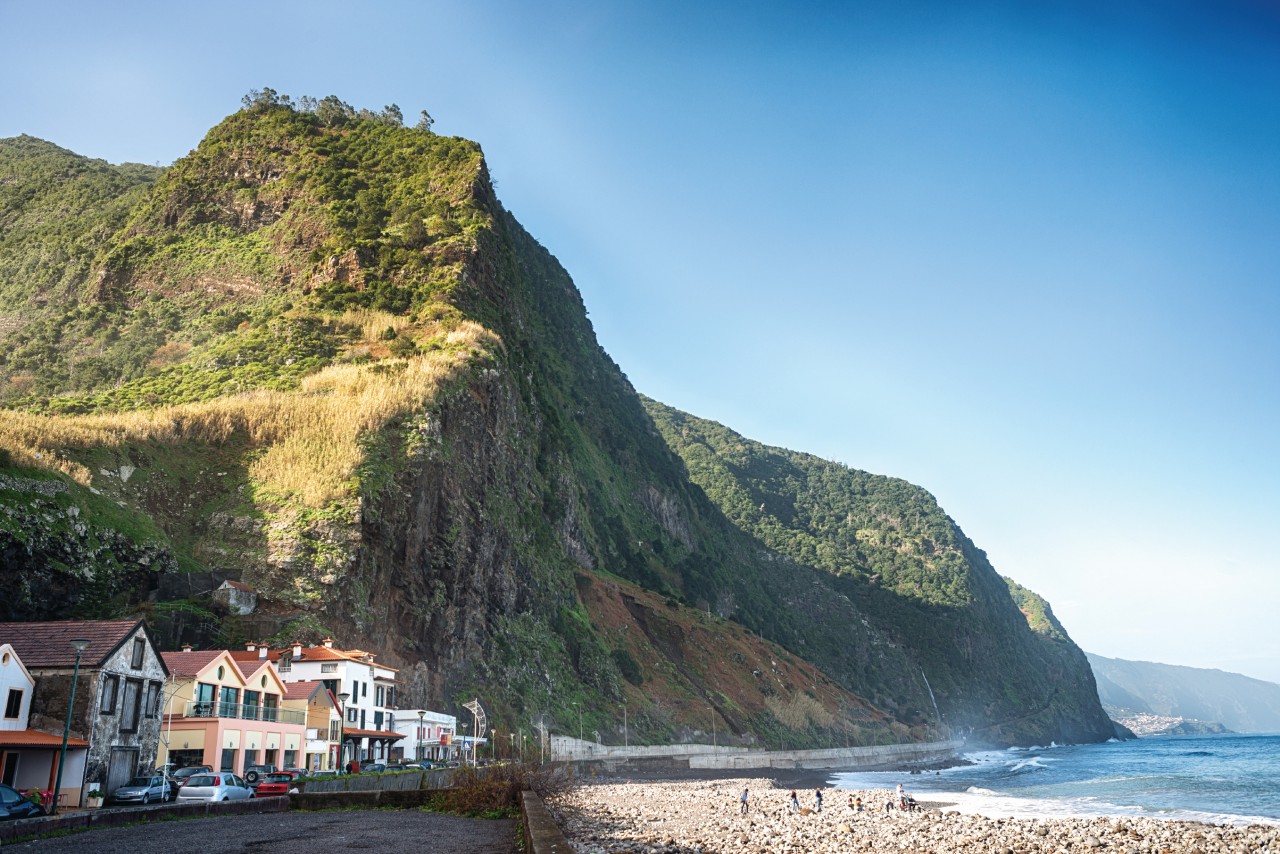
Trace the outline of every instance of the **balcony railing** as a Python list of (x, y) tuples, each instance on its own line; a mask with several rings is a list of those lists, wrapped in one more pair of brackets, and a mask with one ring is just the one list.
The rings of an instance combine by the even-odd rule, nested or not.
[(292, 724), (304, 724), (306, 719), (305, 713), (276, 707), (230, 703), (215, 701), (186, 703), (183, 716), (191, 718), (230, 718)]

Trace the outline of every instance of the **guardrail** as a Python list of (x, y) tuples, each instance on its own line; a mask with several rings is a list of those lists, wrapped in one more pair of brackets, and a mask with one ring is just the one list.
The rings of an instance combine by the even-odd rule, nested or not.
[(191, 702), (184, 705), (184, 718), (229, 718), (291, 724), (305, 724), (306, 716), (304, 712), (284, 709), (277, 707), (219, 702)]

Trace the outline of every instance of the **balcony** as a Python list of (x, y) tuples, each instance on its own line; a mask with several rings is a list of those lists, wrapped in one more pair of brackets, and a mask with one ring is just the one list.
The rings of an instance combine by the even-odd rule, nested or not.
[(278, 707), (271, 707), (220, 702), (193, 702), (185, 704), (183, 716), (189, 718), (227, 718), (299, 725), (305, 724), (306, 716), (305, 712), (282, 709)]

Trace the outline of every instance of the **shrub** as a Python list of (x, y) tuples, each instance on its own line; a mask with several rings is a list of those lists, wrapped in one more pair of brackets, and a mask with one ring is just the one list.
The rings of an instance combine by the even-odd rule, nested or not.
[(482, 769), (467, 767), (460, 768), (455, 773), (453, 786), (440, 792), (432, 801), (432, 808), (445, 812), (468, 816), (494, 816), (518, 813), (521, 791), (531, 790), (544, 798), (565, 793), (576, 784), (572, 767), (566, 763), (537, 766), (525, 764), (498, 765)]

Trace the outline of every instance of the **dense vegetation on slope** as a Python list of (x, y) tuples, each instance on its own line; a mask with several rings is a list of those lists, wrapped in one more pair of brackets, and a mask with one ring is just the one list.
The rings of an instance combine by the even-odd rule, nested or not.
[[(924, 670), (953, 726), (984, 725), (991, 740), (1067, 738), (1052, 680), (1065, 678), (1062, 662), (984, 638), (970, 612), (980, 607), (1009, 638), (1029, 633), (1016, 611), (973, 566), (978, 553), (919, 490), (889, 479), (865, 479), (873, 506), (846, 499), (848, 472), (803, 471), (804, 479), (830, 479), (822, 500), (805, 504), (790, 468), (767, 460), (758, 483), (706, 477), (716, 460), (676, 456), (620, 370), (599, 347), (572, 279), (496, 200), (478, 146), (399, 124), (399, 110), (354, 111), (332, 98), (300, 108), (260, 92), (165, 173), (94, 165), (35, 140), (0, 141), (7, 218), (29, 236), (57, 217), (76, 223), (63, 276), (42, 274), (38, 239), (15, 241), (0, 257), (0, 402), (0, 547), (13, 595), (4, 606), (21, 616), (143, 610), (162, 634), (209, 643), (344, 636), (401, 667), (406, 698), (446, 708), (480, 694), (503, 729), (540, 719), (618, 735), (624, 702), (640, 738), (704, 737), (709, 707), (728, 739), (794, 746), (929, 736), (940, 731)], [(207, 593), (225, 578), (240, 578), (259, 590), (259, 610), (239, 619), (220, 610)], [(42, 600), (32, 593), (49, 577), (67, 578)], [(715, 667), (703, 660), (719, 646), (730, 655)], [(61, 200), (37, 188), (61, 186)]]
[[(1110, 728), (1097, 705), (1093, 683), (1080, 655), (1041, 599), (1032, 613), (1020, 613), (1004, 580), (927, 492), (902, 480), (869, 474), (809, 455), (760, 445), (714, 422), (696, 418), (653, 401), (645, 403), (666, 439), (687, 463), (690, 476), (734, 523), (782, 554), (820, 567), (835, 576), (839, 586), (876, 628), (908, 650), (912, 664), (925, 672), (940, 710), (955, 727), (973, 728), (980, 738), (1009, 737), (1053, 721), (1074, 739), (1106, 737)], [(1018, 587), (1024, 604), (1039, 598)]]

